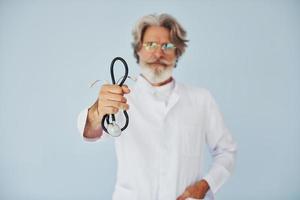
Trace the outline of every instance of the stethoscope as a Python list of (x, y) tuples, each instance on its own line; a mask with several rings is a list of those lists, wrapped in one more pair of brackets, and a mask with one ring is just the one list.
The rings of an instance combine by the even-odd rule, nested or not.
[[(123, 110), (123, 113), (126, 119), (125, 125), (121, 128), (120, 127), (116, 122), (115, 115), (113, 114), (107, 114), (103, 116), (101, 123), (102, 128), (105, 132), (114, 137), (117, 137), (121, 135), (122, 131), (123, 131), (127, 128), (129, 121), (129, 117), (127, 112), (125, 111), (127, 110)], [(128, 66), (126, 62), (123, 58), (119, 57), (117, 57), (113, 59), (110, 66), (110, 72), (111, 76), (112, 84), (116, 84), (114, 73), (114, 66), (115, 62), (119, 60), (120, 61), (122, 62), (125, 69), (125, 73), (121, 80), (121, 82), (117, 85), (122, 86), (128, 77)], [(112, 119), (110, 122), (110, 118)], [(107, 123), (107, 127), (106, 125)]]

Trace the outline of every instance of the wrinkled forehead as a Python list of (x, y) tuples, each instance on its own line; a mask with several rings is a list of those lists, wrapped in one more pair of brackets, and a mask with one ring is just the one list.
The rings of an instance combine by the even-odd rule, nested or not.
[(170, 30), (164, 27), (160, 26), (150, 26), (148, 27), (147, 27), (144, 33), (143, 38), (143, 42), (154, 42), (163, 43), (170, 42)]

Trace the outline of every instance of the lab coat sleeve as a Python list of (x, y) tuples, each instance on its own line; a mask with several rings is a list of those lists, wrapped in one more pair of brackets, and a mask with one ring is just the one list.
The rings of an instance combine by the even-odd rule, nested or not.
[(229, 131), (225, 125), (222, 114), (221, 114), (215, 101), (210, 93), (208, 92), (206, 104), (206, 132), (205, 130), (206, 137), (206, 141), (209, 147), (209, 149), (213, 158), (212, 166), (204, 178), (208, 183), (210, 187), (210, 195), (214, 195), (216, 193), (229, 177), (232, 174), (234, 166), (236, 150), (237, 149), (236, 144), (233, 139)]

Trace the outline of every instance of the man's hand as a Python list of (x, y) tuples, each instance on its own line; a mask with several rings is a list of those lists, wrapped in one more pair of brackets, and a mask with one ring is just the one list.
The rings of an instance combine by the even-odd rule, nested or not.
[(121, 86), (121, 87), (117, 85), (106, 84), (101, 87), (98, 97), (97, 108), (98, 113), (100, 116), (104, 116), (106, 114), (116, 114), (119, 110), (119, 109), (123, 110), (127, 110), (129, 109), (129, 105), (127, 104), (127, 100), (124, 96), (124, 94), (128, 94), (130, 91), (128, 87), (126, 86)]
[(127, 99), (123, 96), (126, 94), (130, 93), (129, 87), (125, 86), (121, 86), (109, 84), (104, 84), (101, 88), (99, 92), (97, 101), (94, 104), (88, 111), (88, 115), (85, 129), (84, 130), (84, 137), (89, 138), (93, 138), (100, 137), (102, 133), (101, 125), (101, 121), (104, 115), (107, 114), (116, 114), (120, 109), (123, 110), (127, 110), (129, 109), (129, 105), (127, 103)]
[(202, 180), (198, 182), (193, 185), (187, 187), (182, 195), (181, 195), (175, 200), (186, 200), (188, 198), (202, 199), (204, 198), (206, 194), (209, 189), (209, 186), (207, 182), (203, 179)]

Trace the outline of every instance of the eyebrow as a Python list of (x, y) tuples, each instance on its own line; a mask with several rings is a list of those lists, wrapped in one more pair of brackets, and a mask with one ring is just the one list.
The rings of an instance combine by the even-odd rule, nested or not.
[(145, 41), (142, 43), (147, 43), (151, 42), (159, 44), (165, 44), (172, 43), (173, 44), (171, 41), (165, 42), (160, 43), (156, 41)]

